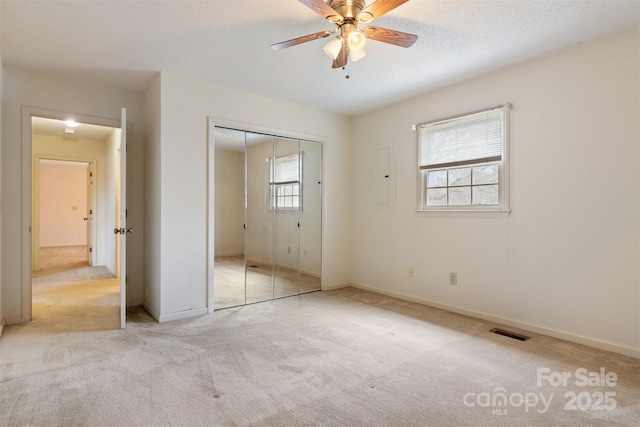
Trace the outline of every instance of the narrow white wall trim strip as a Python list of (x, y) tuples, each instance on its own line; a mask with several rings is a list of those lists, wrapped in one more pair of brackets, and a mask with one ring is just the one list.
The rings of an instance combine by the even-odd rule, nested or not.
[(158, 321), (161, 323), (189, 318), (201, 316), (208, 314), (207, 306), (201, 308), (182, 311), (173, 313), (165, 314), (160, 315)]

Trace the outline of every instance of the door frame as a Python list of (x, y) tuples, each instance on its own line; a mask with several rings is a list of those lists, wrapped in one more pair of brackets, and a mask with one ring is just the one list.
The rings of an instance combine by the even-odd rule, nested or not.
[(22, 323), (32, 320), (32, 228), (33, 220), (32, 191), (33, 187), (32, 180), (33, 167), (32, 144), (32, 117), (40, 117), (66, 121), (71, 118), (83, 123), (99, 125), (117, 128), (121, 127), (121, 120), (92, 116), (84, 114), (60, 111), (35, 107), (23, 106), (21, 111), (22, 165), (22, 216), (21, 220), (22, 232), (21, 258), (22, 262), (21, 278), (22, 282)]
[(40, 168), (40, 160), (69, 161), (89, 164), (94, 175), (93, 177), (94, 183), (91, 190), (91, 205), (88, 209), (92, 209), (93, 215), (93, 219), (91, 225), (91, 239), (94, 250), (91, 254), (92, 265), (95, 265), (97, 261), (97, 254), (99, 250), (96, 244), (98, 242), (97, 235), (97, 225), (103, 219), (98, 216), (96, 201), (98, 197), (97, 190), (98, 187), (97, 182), (98, 178), (97, 169), (97, 159), (68, 156), (64, 156), (37, 154), (33, 154), (33, 163), (32, 202), (32, 250), (31, 249), (32, 259), (32, 270), (39, 270), (39, 245), (33, 243), (39, 241), (40, 228), (39, 224), (40, 216), (40, 211), (39, 200), (40, 190), (38, 181)]
[(211, 314), (214, 310), (214, 273), (215, 239), (213, 231), (215, 230), (215, 160), (214, 131), (215, 127), (225, 127), (247, 132), (252, 132), (292, 139), (303, 140), (322, 144), (322, 166), (321, 171), (322, 175), (321, 210), (321, 290), (326, 290), (326, 261), (327, 257), (326, 250), (326, 217), (325, 213), (326, 199), (326, 152), (326, 138), (321, 136), (287, 131), (211, 116), (207, 116), (207, 135), (206, 146), (207, 168), (207, 219), (206, 223), (207, 243), (206, 250), (207, 254), (206, 283), (207, 312)]

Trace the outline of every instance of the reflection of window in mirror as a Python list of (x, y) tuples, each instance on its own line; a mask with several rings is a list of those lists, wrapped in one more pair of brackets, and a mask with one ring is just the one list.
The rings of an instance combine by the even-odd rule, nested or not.
[(269, 159), (270, 167), (270, 210), (302, 210), (301, 178), (302, 160), (302, 155), (297, 153), (285, 156), (272, 158)]

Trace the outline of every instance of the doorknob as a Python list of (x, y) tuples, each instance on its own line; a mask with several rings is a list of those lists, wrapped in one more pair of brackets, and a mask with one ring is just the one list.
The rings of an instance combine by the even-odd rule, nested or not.
[(131, 228), (127, 228), (126, 231), (126, 233), (131, 234), (133, 233), (133, 228), (129, 227)]

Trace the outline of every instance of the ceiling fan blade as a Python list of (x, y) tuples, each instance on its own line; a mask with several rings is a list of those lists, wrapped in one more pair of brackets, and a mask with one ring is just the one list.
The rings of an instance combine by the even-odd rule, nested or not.
[(349, 54), (349, 46), (348, 42), (345, 37), (345, 39), (343, 39), (342, 47), (338, 55), (334, 61), (333, 60), (332, 68), (341, 68), (347, 65)]
[(336, 31), (329, 31), (327, 30), (311, 34), (286, 41), (285, 41), (271, 45), (272, 50), (279, 50), (300, 44), (318, 39), (324, 38), (334, 33)]
[(322, 0), (298, 0), (302, 3), (324, 18), (324, 19), (328, 19), (330, 17), (337, 17), (333, 19), (332, 18), (331, 22), (340, 22), (344, 19), (333, 9), (326, 3)]
[(418, 38), (418, 36), (416, 35), (374, 26), (369, 26), (364, 29), (363, 32), (367, 38), (374, 40), (399, 46), (407, 48), (413, 45)]
[(364, 22), (368, 22), (372, 20), (380, 17), (390, 11), (405, 3), (410, 0), (377, 0), (368, 6), (358, 15), (358, 19)]

